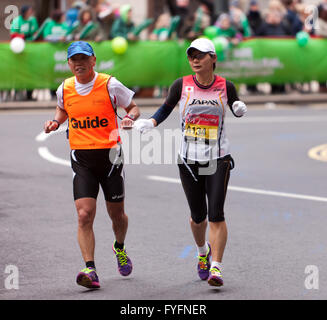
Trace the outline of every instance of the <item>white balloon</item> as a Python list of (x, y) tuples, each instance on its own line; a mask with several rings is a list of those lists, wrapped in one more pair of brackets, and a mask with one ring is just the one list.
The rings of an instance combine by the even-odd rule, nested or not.
[(228, 48), (229, 44), (229, 42), (227, 38), (222, 36), (219, 37), (219, 38), (223, 46), (223, 50), (226, 50)]
[(12, 39), (10, 43), (10, 47), (13, 52), (17, 54), (22, 53), (25, 47), (25, 43), (24, 39), (20, 38), (21, 37), (16, 37)]

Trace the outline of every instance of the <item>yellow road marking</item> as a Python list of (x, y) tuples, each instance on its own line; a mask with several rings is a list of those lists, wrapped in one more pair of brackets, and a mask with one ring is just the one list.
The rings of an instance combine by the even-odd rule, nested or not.
[(327, 162), (327, 144), (323, 144), (325, 145), (321, 145), (311, 148), (308, 152), (308, 156), (313, 159), (320, 161), (322, 161)]

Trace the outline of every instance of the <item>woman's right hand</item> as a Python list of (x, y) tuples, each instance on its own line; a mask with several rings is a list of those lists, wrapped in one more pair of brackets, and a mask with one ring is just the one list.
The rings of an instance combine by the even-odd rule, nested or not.
[(152, 119), (139, 119), (134, 122), (134, 128), (135, 128), (141, 132), (141, 133), (145, 133), (149, 131), (154, 128), (155, 125), (154, 122), (156, 120)]

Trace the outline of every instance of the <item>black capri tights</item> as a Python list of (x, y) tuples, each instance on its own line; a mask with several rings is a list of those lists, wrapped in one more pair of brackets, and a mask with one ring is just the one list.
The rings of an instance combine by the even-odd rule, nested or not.
[(210, 163), (202, 164), (198, 162), (187, 163), (187, 159), (180, 159), (178, 164), (182, 185), (190, 208), (192, 220), (198, 224), (204, 221), (208, 214), (208, 220), (211, 222), (220, 222), (225, 220), (224, 213), (224, 206), (227, 189), (230, 176), (230, 172), (234, 167), (234, 163), (233, 158), (229, 155), (224, 157), (210, 161)]

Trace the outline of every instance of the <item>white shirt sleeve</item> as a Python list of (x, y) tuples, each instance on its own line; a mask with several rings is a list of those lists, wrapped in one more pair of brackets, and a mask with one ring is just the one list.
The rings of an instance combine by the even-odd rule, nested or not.
[(64, 109), (63, 94), (63, 82), (58, 88), (56, 92), (57, 98), (57, 106), (61, 108), (62, 109)]
[(112, 103), (113, 103), (114, 107), (120, 107), (127, 108), (130, 104), (135, 93), (131, 90), (126, 87), (119, 81), (115, 78), (113, 76), (110, 80), (108, 85), (108, 89)]

